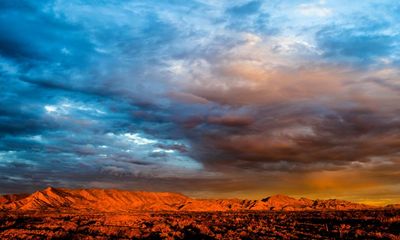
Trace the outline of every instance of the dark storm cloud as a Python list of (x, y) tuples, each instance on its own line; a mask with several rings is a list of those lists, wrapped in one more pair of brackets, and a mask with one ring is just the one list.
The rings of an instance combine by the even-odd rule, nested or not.
[[(48, 12), (44, 9), (52, 2), (47, 1), (36, 4), (28, 1), (22, 1), (18, 3), (6, 0), (1, 8), (0, 21), (0, 33), (2, 37), (0, 41), (0, 53), (4, 56), (24, 61), (23, 63), (27, 65), (55, 61), (65, 64), (74, 64), (78, 59), (82, 62), (86, 57), (85, 53), (91, 50), (92, 45), (88, 40), (81, 27), (68, 23), (60, 16), (55, 16), (53, 12)], [(73, 56), (66, 56), (69, 54)]]
[[(250, 127), (237, 126), (241, 128), (237, 131), (214, 130), (202, 128), (199, 133), (201, 136), (194, 148), (199, 158), (204, 160), (205, 165), (224, 169), (227, 164), (232, 165), (244, 166), (256, 169), (267, 163), (289, 162), (289, 166), (279, 169), (284, 171), (298, 164), (308, 166), (310, 170), (314, 169), (311, 163), (320, 163), (327, 166), (331, 164), (345, 166), (350, 162), (364, 162), (375, 156), (394, 156), (398, 151), (400, 142), (397, 137), (400, 132), (400, 122), (394, 118), (400, 111), (389, 112), (384, 116), (369, 109), (359, 108), (345, 109), (341, 108), (325, 109), (325, 113), (317, 108), (300, 106), (296, 109), (282, 107), (268, 110), (255, 109), (254, 116), (256, 120)], [(241, 167), (236, 170), (240, 171)]]
[(243, 127), (251, 124), (253, 121), (252, 119), (248, 117), (234, 116), (218, 116), (216, 117), (212, 116), (208, 118), (208, 123), (213, 124), (224, 126), (233, 127)]

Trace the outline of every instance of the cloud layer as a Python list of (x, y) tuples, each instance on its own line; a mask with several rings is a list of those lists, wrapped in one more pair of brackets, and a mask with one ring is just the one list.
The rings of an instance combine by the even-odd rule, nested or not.
[(399, 81), (400, 45), (398, 4), (394, 1), (367, 1), (352, 3), (337, 1), (170, 1), (100, 1), (95, 4), (89, 1), (7, 1), (0, 2), (0, 109), (0, 193), (29, 191), (49, 185), (71, 187), (111, 187), (133, 189), (180, 191), (196, 196), (236, 196), (255, 198), (277, 192), (314, 197), (336, 197), (380, 203), (399, 201), (400, 191), (400, 86)]

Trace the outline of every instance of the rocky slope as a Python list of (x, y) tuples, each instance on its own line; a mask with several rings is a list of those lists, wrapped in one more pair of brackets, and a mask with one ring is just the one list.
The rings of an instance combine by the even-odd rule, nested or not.
[(92, 189), (72, 189), (52, 188), (50, 187), (43, 190), (30, 194), (23, 194), (5, 195), (0, 197), (0, 210), (6, 211), (13, 210), (26, 210), (43, 211), (47, 210), (76, 211), (114, 212), (123, 211), (233, 211), (256, 210), (300, 211), (305, 210), (355, 210), (370, 209), (374, 207), (355, 203), (342, 200), (331, 199), (327, 200), (314, 200), (303, 198), (297, 199), (283, 195), (276, 195), (260, 200), (218, 199), (193, 199), (177, 193), (159, 192), (126, 191), (116, 190)]
[(70, 189), (52, 188), (50, 187), (45, 189), (23, 197), (16, 197), (12, 198), (6, 197), (9, 200), (0, 204), (0, 209), (7, 210), (87, 210), (111, 212), (116, 211), (151, 210), (175, 210), (189, 199), (181, 194), (171, 193), (134, 192), (115, 190), (93, 189)]

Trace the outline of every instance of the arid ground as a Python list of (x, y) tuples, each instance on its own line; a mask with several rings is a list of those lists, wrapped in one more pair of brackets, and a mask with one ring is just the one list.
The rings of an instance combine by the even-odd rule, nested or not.
[(284, 212), (262, 211), (227, 212), (146, 212), (124, 213), (86, 214), (45, 212), (3, 212), (0, 216), (0, 239), (342, 239), (400, 239), (400, 210), (368, 210), (366, 211), (302, 211)]

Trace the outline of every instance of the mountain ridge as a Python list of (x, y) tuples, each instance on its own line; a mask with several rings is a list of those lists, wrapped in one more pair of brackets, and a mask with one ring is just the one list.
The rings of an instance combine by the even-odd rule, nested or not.
[(30, 194), (13, 194), (0, 196), (0, 210), (5, 211), (22, 211), (26, 210), (33, 211), (84, 211), (107, 212), (152, 211), (239, 211), (256, 210), (289, 211), (328, 210), (359, 210), (376, 209), (377, 207), (341, 200), (334, 199), (322, 200), (313, 200), (305, 198), (301, 198), (297, 199), (292, 197), (280, 194), (270, 196), (260, 200), (236, 199), (197, 199), (191, 198), (179, 193), (164, 192), (131, 191), (111, 189), (73, 189), (49, 187)]

